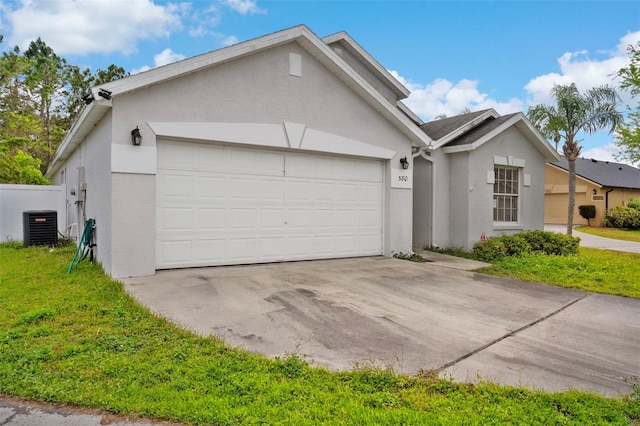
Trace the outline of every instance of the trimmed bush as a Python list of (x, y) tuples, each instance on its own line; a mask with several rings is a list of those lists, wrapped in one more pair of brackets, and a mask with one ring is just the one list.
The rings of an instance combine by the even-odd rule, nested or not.
[(493, 262), (498, 261), (508, 256), (521, 256), (531, 253), (539, 253), (549, 255), (556, 255), (563, 256), (574, 255), (578, 253), (580, 238), (562, 234), (537, 230), (535, 231), (526, 231), (513, 235), (504, 235), (497, 237), (491, 237), (484, 241), (480, 241), (474, 245), (473, 252), (479, 260), (487, 262)]
[(625, 206), (618, 206), (607, 210), (605, 213), (604, 221), (606, 225), (616, 228), (635, 229), (640, 229), (640, 210)]
[(580, 238), (571, 236), (565, 234), (538, 230), (526, 231), (517, 234), (526, 240), (532, 252), (550, 255), (558, 255), (563, 256), (570, 255), (574, 255), (578, 253)]
[(595, 218), (596, 214), (596, 209), (595, 205), (582, 205), (578, 206), (580, 216), (583, 218), (588, 220), (588, 223), (590, 227), (590, 220), (591, 218)]
[(473, 247), (473, 251), (477, 256), (480, 261), (488, 262), (497, 261), (507, 256), (507, 251), (505, 245), (499, 237), (490, 237), (483, 241), (476, 243)]
[(635, 199), (631, 197), (627, 204), (627, 206), (636, 210), (640, 211), (640, 198)]

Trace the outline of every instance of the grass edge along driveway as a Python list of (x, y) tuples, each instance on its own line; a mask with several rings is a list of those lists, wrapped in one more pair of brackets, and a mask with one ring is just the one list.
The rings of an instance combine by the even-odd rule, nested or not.
[(125, 293), (121, 284), (105, 276), (99, 266), (83, 262), (68, 276), (66, 270), (74, 248), (21, 248), (15, 244), (0, 245), (0, 393), (44, 401), (98, 408), (116, 414), (135, 415), (178, 422), (204, 424), (427, 424), (431, 423), (446, 424), (629, 424), (640, 420), (640, 390), (631, 386), (629, 396), (616, 399), (575, 391), (554, 394), (486, 383), (477, 385), (459, 384), (437, 378), (429, 371), (415, 377), (399, 375), (390, 370), (373, 366), (359, 368), (351, 372), (335, 373), (309, 366), (301, 356), (292, 353), (273, 360), (229, 347), (214, 337), (197, 337), (152, 314)]

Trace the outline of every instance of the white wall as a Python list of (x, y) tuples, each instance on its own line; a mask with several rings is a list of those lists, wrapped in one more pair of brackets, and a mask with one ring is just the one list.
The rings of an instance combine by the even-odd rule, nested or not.
[(52, 186), (30, 185), (0, 184), (0, 241), (17, 240), (23, 240), (24, 235), (23, 228), (23, 212), (31, 210), (53, 210), (57, 212), (58, 230), (63, 235), (66, 227), (65, 218), (65, 185), (59, 185)]

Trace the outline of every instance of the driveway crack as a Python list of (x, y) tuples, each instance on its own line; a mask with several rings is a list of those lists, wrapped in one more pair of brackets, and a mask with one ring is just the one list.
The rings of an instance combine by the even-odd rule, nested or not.
[(534, 326), (563, 311), (575, 304), (592, 295), (588, 293), (574, 300), (554, 311), (530, 323), (523, 326), (500, 337), (460, 357), (455, 360), (441, 366), (434, 371), (440, 372), (472, 356), (498, 343), (507, 338), (515, 335)]

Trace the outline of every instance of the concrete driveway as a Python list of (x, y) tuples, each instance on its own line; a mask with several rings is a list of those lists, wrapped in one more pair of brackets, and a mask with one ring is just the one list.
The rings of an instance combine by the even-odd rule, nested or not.
[(360, 365), (391, 367), (398, 372), (414, 374), (421, 370), (434, 369), (459, 381), (476, 381), (481, 378), (504, 384), (519, 385), (556, 391), (574, 388), (593, 391), (610, 396), (631, 391), (622, 379), (633, 375), (640, 376), (640, 300), (597, 294), (488, 276), (445, 266), (440, 263), (416, 263), (389, 258), (365, 258), (159, 271), (155, 276), (125, 279), (125, 289), (150, 309), (201, 335), (216, 334), (230, 344), (272, 357), (295, 353), (306, 356), (311, 364), (341, 370)]

